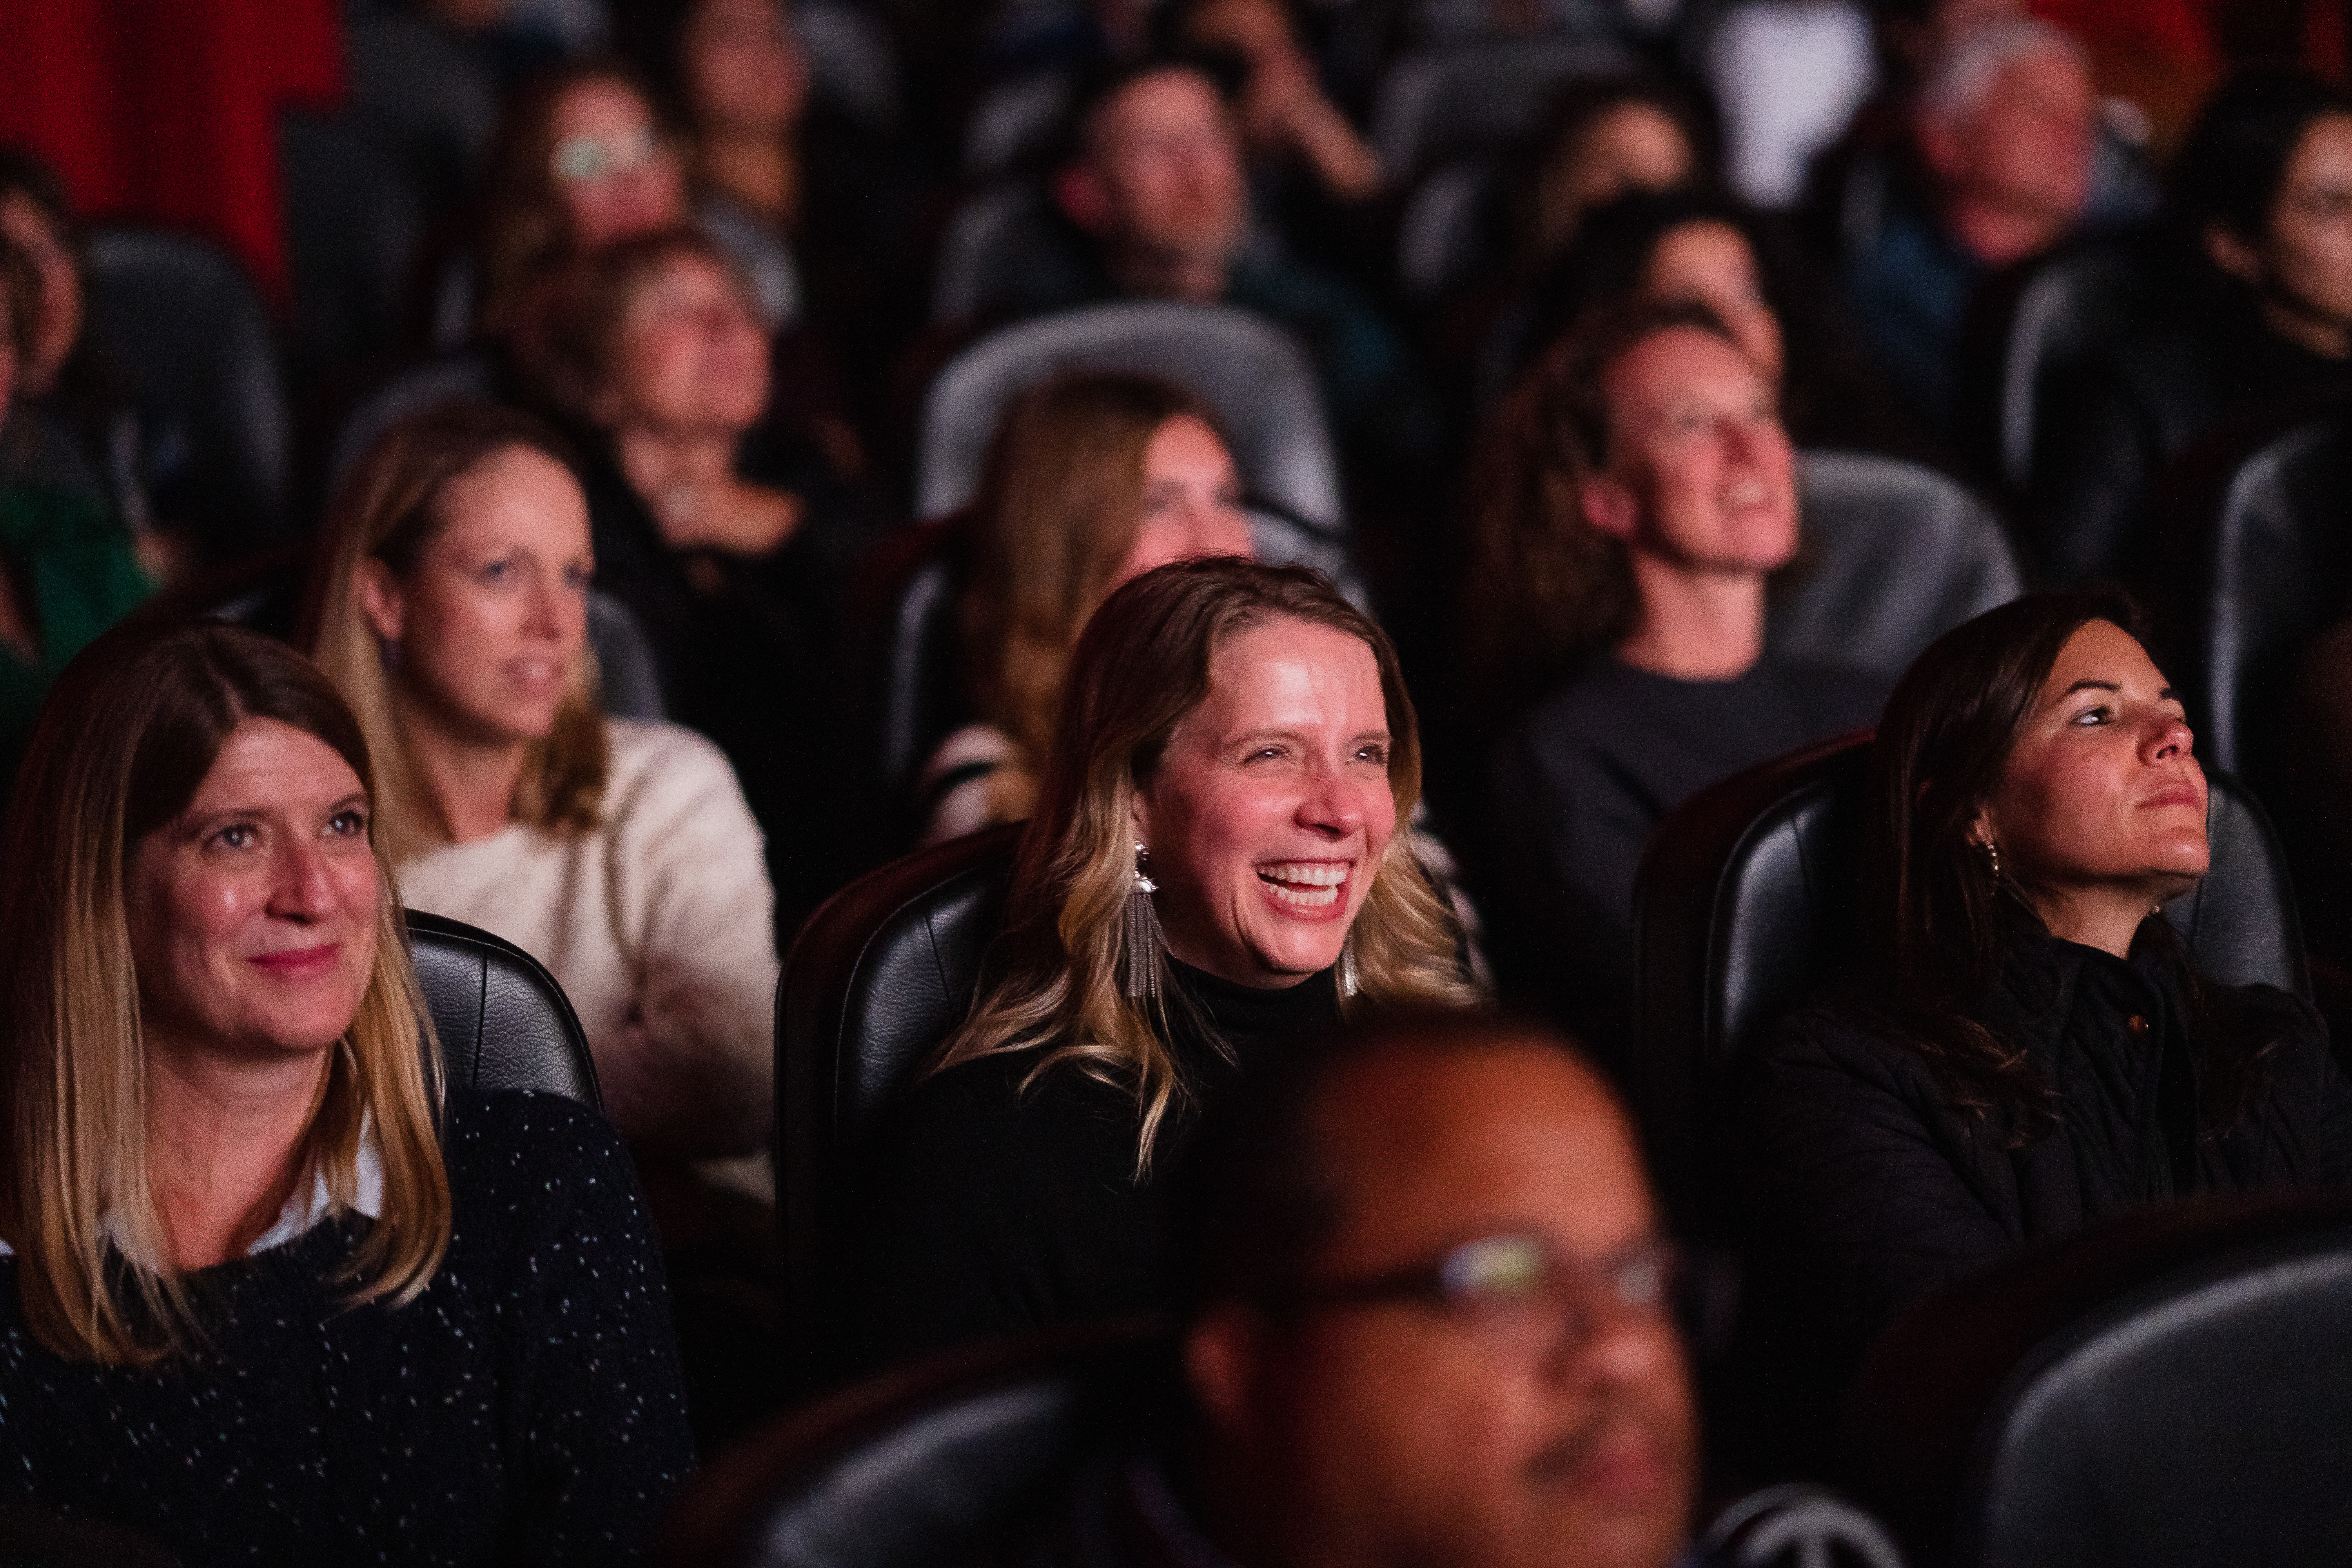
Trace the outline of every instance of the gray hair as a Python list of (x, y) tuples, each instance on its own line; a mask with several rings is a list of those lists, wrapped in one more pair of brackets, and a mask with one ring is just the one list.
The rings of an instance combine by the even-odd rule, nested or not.
[(2087, 71), (2087, 56), (2073, 35), (2038, 17), (2023, 16), (1990, 21), (1963, 34), (1934, 64), (1920, 89), (1919, 109), (1924, 119), (1953, 126), (1975, 114), (2004, 69), (2019, 59), (2046, 52), (2057, 52)]

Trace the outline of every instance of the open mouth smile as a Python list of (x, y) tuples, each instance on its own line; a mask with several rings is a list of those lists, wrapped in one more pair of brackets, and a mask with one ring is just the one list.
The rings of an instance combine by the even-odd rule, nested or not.
[(1339, 901), (1352, 867), (1347, 863), (1316, 862), (1282, 862), (1258, 867), (1255, 874), (1278, 900), (1289, 906), (1310, 910), (1329, 909)]

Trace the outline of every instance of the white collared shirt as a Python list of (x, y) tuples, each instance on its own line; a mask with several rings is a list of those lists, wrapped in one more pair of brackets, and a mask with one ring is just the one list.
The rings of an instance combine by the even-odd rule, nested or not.
[[(296, 1240), (328, 1217), (332, 1205), (324, 1171), (314, 1171), (309, 1188), (290, 1194), (277, 1221), (247, 1247), (247, 1256), (255, 1256)], [(381, 1218), (384, 1181), (380, 1148), (371, 1121), (363, 1125), (356, 1163), (353, 1210), (371, 1219)], [(110, 1212), (103, 1226), (119, 1243), (116, 1216)], [(13, 1256), (14, 1248), (0, 1239), (0, 1257)]]

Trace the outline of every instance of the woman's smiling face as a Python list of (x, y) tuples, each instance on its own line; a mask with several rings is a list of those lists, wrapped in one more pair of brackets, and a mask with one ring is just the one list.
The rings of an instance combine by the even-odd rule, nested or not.
[(1184, 963), (1237, 984), (1274, 989), (1293, 984), (1333, 964), (1393, 836), (1397, 813), (1389, 774), (1391, 738), (1377, 660), (1369, 646), (1347, 632), (1285, 617), (1233, 635), (1212, 655), (1210, 691), (1175, 731), (1157, 768), (1138, 788), (1133, 816), (1171, 952)]

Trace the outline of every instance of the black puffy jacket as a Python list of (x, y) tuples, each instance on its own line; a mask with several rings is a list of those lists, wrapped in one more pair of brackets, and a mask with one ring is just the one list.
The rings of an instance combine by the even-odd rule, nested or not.
[(2037, 1240), (2065, 1236), (2101, 1217), (2177, 1194), (2237, 1192), (2274, 1185), (2352, 1184), (2352, 1087), (2329, 1052), (2325, 1025), (2305, 1002), (2270, 986), (2209, 989), (2206, 1008), (2230, 1036), (2269, 1041), (2253, 1099), (2226, 1127), (2213, 1128), (2213, 1093), (2188, 1037), (2184, 978), (2152, 920), (2127, 961), (2040, 932), (2021, 933), (1981, 1021), (2021, 1047), (2055, 1094), (2056, 1125), (2014, 1148), (2005, 1116), (1961, 1110), (1922, 1052), (1860, 1008), (1814, 1007), (1791, 1016), (1744, 1074), (1740, 1157), (1758, 1311), (1770, 1343), (1826, 1397), (1834, 1397), (1871, 1336), (1910, 1303)]

